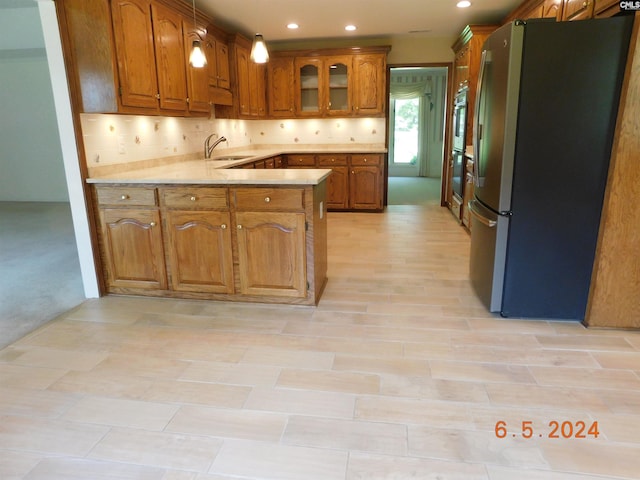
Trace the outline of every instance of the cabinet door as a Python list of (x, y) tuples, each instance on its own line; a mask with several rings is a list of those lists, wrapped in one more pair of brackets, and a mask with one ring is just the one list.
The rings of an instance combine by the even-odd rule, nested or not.
[(295, 81), (296, 89), (296, 113), (300, 116), (318, 116), (321, 112), (321, 92), (320, 87), (321, 61), (318, 57), (307, 58), (298, 56), (295, 60), (295, 68), (296, 76)]
[(594, 0), (565, 0), (563, 10), (562, 19), (566, 21), (569, 20), (583, 20), (593, 17), (593, 10)]
[(562, 10), (563, 4), (562, 0), (545, 0), (542, 4), (541, 18), (554, 18), (559, 21), (562, 19)]
[(257, 116), (261, 117), (266, 115), (266, 82), (265, 77), (266, 73), (266, 69), (264, 65), (255, 63), (251, 61), (249, 62), (250, 80), (250, 111), (252, 116)]
[(236, 212), (239, 265), (241, 293), (248, 295), (262, 295), (296, 297), (306, 297), (306, 246), (305, 217), (303, 213), (257, 212)]
[(220, 293), (233, 293), (234, 289), (233, 276), (233, 262), (229, 213), (225, 212), (205, 211), (167, 211), (166, 216), (166, 228), (168, 235), (168, 243), (170, 263), (169, 267), (172, 289), (178, 291), (186, 291)]
[(323, 61), (323, 67), (324, 71), (321, 77), (321, 111), (332, 116), (339, 116), (350, 115), (352, 112), (351, 88), (352, 62), (352, 56), (341, 56), (337, 57), (329, 57)]
[(251, 113), (251, 105), (250, 90), (249, 51), (241, 46), (236, 46), (237, 77), (238, 85), (239, 114), (249, 116)]
[(115, 41), (121, 102), (123, 106), (150, 108), (157, 108), (158, 104), (157, 96), (158, 92), (158, 87), (155, 58), (153, 30), (149, 0), (115, 0), (111, 2), (114, 37)]
[(102, 209), (100, 212), (103, 244), (108, 276), (108, 287), (150, 289), (166, 289), (167, 285), (164, 258), (164, 253), (159, 212), (155, 209)]
[(275, 57), (270, 60), (267, 68), (268, 78), (268, 88), (269, 112), (271, 116), (280, 117), (292, 117), (294, 114), (294, 62), (293, 57)]
[(217, 76), (217, 86), (224, 89), (230, 89), (229, 55), (228, 46), (223, 42), (219, 40), (216, 40), (216, 54)]
[(336, 166), (331, 168), (332, 172), (326, 181), (326, 186), (327, 190), (326, 195), (327, 208), (343, 210), (348, 208), (349, 198), (349, 168), (346, 166)]
[[(207, 65), (206, 69), (208, 74), (208, 82), (209, 86), (214, 87), (218, 87), (218, 74), (217, 51), (217, 41), (215, 37), (211, 34), (207, 34), (204, 44), (205, 52), (207, 60)], [(189, 45), (187, 43), (187, 50), (189, 49)]]
[(205, 32), (203, 28), (194, 27), (193, 24), (185, 20), (183, 25), (184, 37), (184, 41), (185, 63), (187, 72), (188, 104), (189, 111), (196, 112), (210, 112), (209, 97), (209, 68), (208, 70), (209, 63), (215, 63), (215, 59), (210, 59), (207, 54), (207, 65), (202, 68), (194, 68), (189, 63), (189, 58), (191, 51), (193, 41), (200, 41), (203, 49), (207, 52), (206, 43)]
[(350, 207), (354, 209), (382, 209), (382, 178), (381, 169), (377, 166), (352, 166), (350, 174)]
[(181, 15), (163, 6), (153, 3), (152, 8), (152, 13), (156, 58), (156, 63), (161, 109), (165, 109), (177, 111), (187, 111), (187, 87), (186, 72), (184, 60), (184, 46)]
[(354, 92), (355, 94), (354, 107), (356, 115), (379, 115), (385, 113), (386, 77), (386, 63), (385, 56), (381, 54), (377, 55), (372, 54), (368, 55), (356, 55), (354, 58)]

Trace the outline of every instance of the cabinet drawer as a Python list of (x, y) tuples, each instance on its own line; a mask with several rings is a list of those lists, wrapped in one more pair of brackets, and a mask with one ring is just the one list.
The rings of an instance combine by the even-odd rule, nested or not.
[(347, 155), (318, 155), (318, 165), (324, 167), (329, 166), (327, 167), (336, 166), (343, 166), (347, 165)]
[(193, 209), (200, 209), (204, 208), (211, 209), (225, 209), (229, 206), (226, 188), (206, 187), (201, 187), (187, 188), (182, 187), (178, 188), (168, 188), (159, 190), (163, 205), (170, 208)]
[(156, 199), (156, 188), (142, 187), (124, 187), (96, 186), (98, 204), (102, 206), (108, 205), (127, 206), (154, 206), (157, 204)]
[(301, 166), (302, 167), (314, 167), (316, 163), (314, 155), (288, 155), (288, 166), (291, 167)]
[(381, 165), (382, 161), (382, 155), (376, 154), (355, 154), (351, 156), (351, 165), (369, 165), (373, 166), (377, 165)]
[(304, 209), (304, 191), (301, 189), (285, 189), (263, 188), (238, 188), (234, 190), (235, 198), (235, 205), (238, 210), (280, 210), (295, 211)]

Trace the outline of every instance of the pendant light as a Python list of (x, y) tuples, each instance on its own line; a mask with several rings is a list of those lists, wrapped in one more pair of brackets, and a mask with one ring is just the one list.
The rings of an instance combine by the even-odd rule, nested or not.
[(250, 56), (251, 60), (255, 63), (259, 63), (260, 64), (268, 62), (269, 58), (269, 55), (266, 44), (261, 34), (256, 34), (253, 43)]
[[(197, 68), (203, 68), (207, 63), (206, 57), (202, 49), (201, 42), (200, 40), (194, 40), (192, 43), (192, 48), (191, 52), (189, 56), (189, 63), (192, 67)], [(194, 32), (197, 36), (196, 10), (195, 9), (195, 0), (192, 0), (193, 11), (194, 25)]]

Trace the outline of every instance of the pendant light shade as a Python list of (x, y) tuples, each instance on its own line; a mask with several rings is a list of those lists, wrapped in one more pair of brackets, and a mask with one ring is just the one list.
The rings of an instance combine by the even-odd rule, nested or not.
[(253, 43), (250, 56), (251, 60), (255, 63), (265, 63), (269, 61), (269, 56), (266, 44), (261, 34), (256, 34)]
[(203, 68), (207, 63), (206, 57), (203, 51), (201, 46), (201, 42), (195, 39), (192, 44), (192, 49), (189, 58), (189, 63), (192, 67), (197, 68)]
[[(202, 48), (201, 42), (198, 40), (194, 40), (192, 44), (192, 48), (191, 52), (189, 56), (189, 64), (194, 68), (203, 68), (207, 63), (206, 56)], [(196, 17), (195, 0), (192, 0), (193, 15), (194, 25), (194, 33), (198, 31), (197, 26)]]

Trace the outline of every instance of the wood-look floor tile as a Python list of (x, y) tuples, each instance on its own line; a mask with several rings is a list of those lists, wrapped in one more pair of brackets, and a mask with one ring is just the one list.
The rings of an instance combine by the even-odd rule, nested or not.
[(598, 364), (604, 368), (615, 369), (623, 369), (636, 370), (640, 369), (640, 352), (593, 352), (592, 354)]
[(248, 409), (303, 415), (336, 418), (353, 418), (355, 402), (355, 396), (350, 394), (318, 391), (310, 391), (285, 388), (270, 388), (254, 387), (244, 405)]
[(173, 417), (178, 410), (179, 406), (151, 402), (88, 396), (81, 399), (62, 418), (66, 420), (80, 423), (139, 428), (158, 431), (163, 429)]
[(489, 480), (485, 468), (482, 464), (469, 464), (462, 462), (453, 462), (429, 459), (406, 457), (377, 455), (360, 453), (352, 453), (349, 457), (346, 480), (398, 480), (402, 479), (431, 480), (444, 479), (467, 480)]
[(21, 415), (37, 417), (56, 418), (60, 416), (77, 402), (80, 397), (74, 393), (67, 394), (58, 392), (16, 388), (4, 386), (0, 388), (0, 415)]
[(436, 429), (430, 427), (411, 425), (408, 432), (410, 456), (430, 458), (468, 463), (480, 463), (539, 468), (549, 468), (535, 440), (518, 437), (497, 438), (493, 431), (478, 431), (447, 429)]
[(191, 315), (161, 314), (156, 313), (141, 315), (136, 324), (165, 327), (175, 327), (208, 330), (237, 331), (266, 332), (264, 333), (280, 333), (288, 320), (281, 319), (259, 318), (217, 317), (200, 315), (198, 316)]
[(104, 352), (97, 353), (87, 352), (81, 352), (57, 349), (37, 347), (26, 347), (21, 349), (23, 353), (15, 358), (12, 362), (13, 364), (36, 367), (56, 368), (60, 369), (69, 370), (87, 371), (90, 370), (107, 358), (108, 354)]
[(243, 386), (272, 386), (276, 383), (281, 371), (281, 367), (266, 365), (259, 365), (244, 363), (202, 362), (193, 362), (188, 366), (180, 377), (181, 380), (200, 382), (218, 383)]
[(605, 477), (560, 472), (554, 472), (547, 470), (526, 469), (491, 465), (486, 465), (490, 480), (515, 480), (513, 479), (523, 480), (604, 480)]
[(345, 371), (380, 374), (384, 373), (413, 376), (429, 376), (429, 367), (426, 360), (413, 359), (400, 357), (396, 358), (353, 356), (340, 354), (335, 356), (335, 360), (333, 364), (333, 369), (337, 371)]
[(0, 478), (7, 480), (19, 480), (24, 478), (29, 471), (30, 471), (42, 460), (43, 456), (33, 453), (4, 450), (0, 447)]
[(376, 396), (361, 396), (356, 399), (355, 419), (362, 420), (408, 424), (420, 424), (434, 427), (447, 428), (472, 429), (474, 425), (467, 404), (461, 403), (443, 402), (427, 400)]
[(225, 440), (224, 444), (210, 469), (210, 473), (228, 475), (241, 478), (268, 480), (344, 480), (348, 453), (331, 449), (321, 449), (251, 441)]
[(219, 439), (193, 435), (175, 434), (164, 432), (151, 432), (142, 430), (117, 428), (111, 430), (93, 449), (89, 455), (89, 458), (114, 462), (200, 472), (207, 472), (213, 460), (222, 446), (223, 440)]
[(240, 363), (248, 363), (286, 367), (320, 369), (330, 369), (333, 363), (335, 355), (330, 352), (311, 352), (296, 350), (290, 350), (268, 347), (250, 347), (246, 349)]
[(619, 442), (633, 444), (640, 447), (640, 434), (638, 431), (640, 424), (640, 413), (633, 415), (627, 415), (621, 414), (617, 415), (605, 413), (592, 414), (593, 419), (598, 422), (599, 432), (609, 440), (615, 442)]
[(553, 432), (554, 428), (553, 421), (561, 425), (564, 421), (572, 422), (574, 426), (579, 422), (584, 422), (587, 427), (591, 425), (592, 421), (597, 419), (597, 413), (581, 411), (574, 411), (571, 407), (542, 409), (528, 407), (524, 405), (516, 407), (507, 407), (503, 406), (497, 409), (494, 405), (474, 405), (469, 407), (470, 414), (473, 419), (474, 429), (495, 433), (498, 422), (503, 422), (509, 436), (522, 436), (523, 422), (530, 422), (536, 438), (548, 438)]
[(599, 332), (582, 335), (536, 335), (538, 342), (546, 348), (596, 351), (604, 351), (635, 352), (634, 347), (626, 339), (622, 334), (613, 335), (599, 334)]
[(111, 462), (105, 462), (80, 458), (62, 457), (64, 458), (47, 458), (43, 460), (30, 472), (25, 476), (23, 480), (59, 480), (80, 479), (103, 480), (163, 480), (165, 470), (157, 467), (149, 467)]
[(609, 407), (602, 397), (600, 391), (595, 389), (567, 388), (563, 386), (554, 387), (534, 385), (517, 385), (497, 383), (486, 383), (485, 387), (491, 401), (495, 406), (524, 407), (550, 409), (571, 409), (577, 412), (609, 412)]
[(640, 414), (640, 391), (631, 391), (623, 389), (619, 390), (612, 390), (598, 391), (602, 399), (613, 413), (620, 414)]
[(347, 451), (356, 451), (405, 456), (407, 452), (407, 431), (405, 425), (386, 423), (312, 417), (292, 416), (288, 422), (283, 437), (283, 442), (290, 445), (337, 449)]
[(125, 371), (130, 375), (157, 378), (177, 378), (190, 366), (190, 362), (159, 356), (153, 356), (142, 354), (109, 354), (106, 359), (97, 365), (93, 370), (99, 374), (116, 374)]
[(150, 383), (147, 389), (138, 397), (145, 401), (180, 404), (193, 404), (232, 408), (241, 408), (252, 389), (248, 386), (231, 385), (188, 381), (184, 380), (174, 380), (156, 379)]
[(462, 381), (434, 379), (430, 377), (421, 376), (391, 375), (381, 375), (381, 386), (380, 393), (383, 395), (412, 398), (458, 402), (479, 403), (489, 403), (489, 398), (485, 389), (485, 384)]
[(265, 441), (278, 442), (284, 430), (287, 418), (282, 414), (235, 409), (230, 409), (196, 406), (182, 406), (165, 429), (166, 432), (234, 438)]
[(640, 379), (632, 371), (624, 370), (585, 368), (549, 367), (531, 366), (530, 370), (537, 383), (541, 385), (552, 385), (587, 388), (590, 386), (597, 385), (603, 389), (611, 388), (616, 389), (640, 390)]
[(380, 378), (376, 375), (346, 372), (323, 371), (288, 369), (284, 369), (276, 383), (280, 387), (315, 390), (359, 394), (375, 394), (379, 392), (380, 386)]
[(630, 446), (622, 444), (605, 444), (598, 440), (585, 440), (581, 441), (571, 440), (549, 440), (540, 443), (544, 455), (551, 468), (555, 470), (593, 475), (634, 480), (638, 479), (638, 471), (640, 471), (640, 445)]
[(14, 451), (37, 452), (47, 455), (58, 455), (85, 456), (108, 431), (108, 426), (81, 424), (63, 420), (16, 416), (1, 416), (0, 421), (0, 446), (8, 446)]
[(49, 368), (33, 367), (11, 364), (4, 364), (0, 363), (0, 385), (3, 387), (9, 387), (39, 389), (45, 389), (65, 375), (68, 370)]
[(144, 393), (153, 384), (153, 379), (133, 376), (129, 376), (123, 373), (105, 372), (98, 373), (94, 371), (90, 372), (80, 372), (70, 371), (48, 387), (48, 390), (55, 391), (106, 397), (136, 399), (141, 399)]
[(518, 365), (483, 363), (444, 361), (434, 360), (430, 362), (432, 378), (489, 382), (501, 382), (517, 384), (524, 383), (535, 383), (534, 378), (527, 367)]

